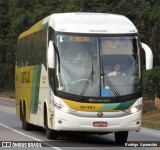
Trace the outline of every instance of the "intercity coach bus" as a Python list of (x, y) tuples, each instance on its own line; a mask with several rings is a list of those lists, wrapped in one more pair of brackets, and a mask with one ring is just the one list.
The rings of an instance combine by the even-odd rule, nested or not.
[[(16, 110), (17, 116), (22, 122), (22, 129), (29, 130), (36, 126), (43, 127), (46, 131), (47, 138), (52, 139), (56, 139), (61, 131), (74, 131), (101, 134), (114, 133), (116, 143), (126, 143), (129, 131), (139, 131), (141, 126), (142, 100), (142, 83), (141, 60), (142, 49), (144, 49), (146, 60), (146, 70), (152, 69), (153, 63), (153, 55), (151, 49), (145, 44), (140, 42), (137, 29), (131, 21), (124, 16), (120, 15), (100, 13), (60, 13), (58, 14), (53, 14), (45, 18), (34, 25), (29, 29), (21, 34), (18, 39), (16, 58), (15, 74), (16, 96)], [(115, 75), (116, 74), (109, 75), (109, 73), (114, 71), (114, 67), (117, 63), (123, 74)]]

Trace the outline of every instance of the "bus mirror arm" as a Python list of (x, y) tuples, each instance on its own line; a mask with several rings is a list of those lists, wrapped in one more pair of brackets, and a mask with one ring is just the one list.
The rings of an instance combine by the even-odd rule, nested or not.
[(54, 50), (53, 41), (49, 41), (48, 52), (47, 59), (48, 63), (48, 67), (52, 69), (56, 68), (55, 67), (55, 54)]
[(143, 43), (141, 43), (141, 45), (145, 52), (146, 62), (146, 70), (149, 70), (153, 68), (153, 54), (149, 46)]

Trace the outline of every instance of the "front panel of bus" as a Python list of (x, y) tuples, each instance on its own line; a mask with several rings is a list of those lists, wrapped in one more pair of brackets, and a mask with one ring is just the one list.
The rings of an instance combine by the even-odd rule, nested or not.
[[(137, 36), (133, 35), (103, 36), (105, 35), (86, 35), (64, 34), (58, 33), (55, 38), (56, 39), (54, 44), (56, 51), (55, 74), (54, 76), (55, 80), (50, 80), (51, 87), (55, 87), (53, 89), (55, 97), (54, 104), (56, 109), (64, 114), (56, 119), (60, 122), (65, 122), (64, 125), (56, 126), (57, 129), (68, 130), (71, 121), (74, 129), (74, 122), (70, 120), (66, 121), (67, 119), (65, 113), (71, 118), (76, 120), (81, 124), (82, 119), (92, 119), (88, 122), (87, 120), (82, 126), (80, 125), (78, 130), (84, 129), (84, 126), (90, 124), (90, 128), (85, 128), (87, 130), (94, 130), (92, 127), (97, 124), (97, 131), (112, 131), (114, 127), (119, 126), (119, 130), (139, 130), (140, 126), (142, 97), (141, 96), (142, 91), (141, 84), (140, 50), (139, 44)], [(103, 121), (105, 126), (111, 125), (107, 128), (101, 128)], [(125, 119), (120, 121), (118, 124), (118, 119)], [(128, 123), (128, 129), (124, 127)], [(129, 121), (128, 117), (133, 117)], [(49, 78), (53, 78), (51, 74)], [(117, 119), (116, 121), (111, 119)]]

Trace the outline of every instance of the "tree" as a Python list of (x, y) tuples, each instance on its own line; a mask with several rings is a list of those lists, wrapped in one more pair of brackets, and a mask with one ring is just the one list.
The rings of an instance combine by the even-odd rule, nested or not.
[[(0, 86), (2, 86), (2, 81), (4, 86), (9, 87), (14, 87), (14, 73), (15, 55), (17, 39), (20, 33), (28, 29), (34, 24), (45, 17), (53, 13), (70, 12), (95, 12), (112, 13), (121, 14), (126, 16), (134, 22), (139, 31), (140, 38), (142, 42), (145, 41), (145, 43), (149, 45), (152, 49), (154, 54), (154, 65), (160, 65), (160, 31), (159, 33), (160, 25), (159, 17), (160, 15), (160, 1), (154, 0), (132, 0), (134, 1), (126, 0), (66, 0), (8, 0), (0, 0)], [(156, 82), (157, 75), (156, 77), (155, 73), (152, 77), (156, 80), (152, 82)], [(146, 72), (143, 76), (147, 76)], [(9, 83), (5, 81), (8, 79)]]
[(6, 35), (8, 32), (7, 28), (5, 27), (9, 26), (9, 22), (7, 14), (8, 12), (8, 5), (7, 0), (0, 0), (0, 90), (4, 88), (5, 87), (5, 83), (7, 78), (6, 78), (8, 75), (8, 71), (5, 67), (6, 60), (6, 56), (8, 52), (7, 51), (8, 46), (7, 41), (8, 43)]

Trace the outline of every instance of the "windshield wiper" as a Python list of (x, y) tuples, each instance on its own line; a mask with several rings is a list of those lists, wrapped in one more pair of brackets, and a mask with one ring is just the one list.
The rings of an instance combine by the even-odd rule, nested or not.
[(91, 80), (92, 85), (93, 87), (93, 77), (94, 73), (93, 66), (93, 57), (92, 59), (92, 70), (89, 76), (89, 78), (88, 78), (86, 83), (80, 94), (77, 99), (77, 101), (80, 101), (88, 87), (90, 83)]
[(103, 83), (105, 88), (105, 86), (104, 79), (106, 81), (112, 92), (115, 96), (120, 97), (120, 95), (118, 91), (116, 89), (112, 83), (109, 79), (107, 75), (105, 74), (103, 66), (103, 60), (102, 63), (102, 69)]

